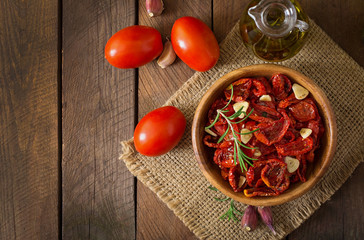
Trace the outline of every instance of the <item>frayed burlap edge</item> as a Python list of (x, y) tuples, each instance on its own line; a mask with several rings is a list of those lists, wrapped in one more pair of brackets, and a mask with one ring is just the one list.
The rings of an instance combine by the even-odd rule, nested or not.
[[(336, 181), (326, 181), (324, 177), (311, 191), (300, 198), (300, 204), (295, 204), (295, 201), (282, 205), (274, 207), (284, 209), (280, 212), (286, 212), (284, 208), (288, 209), (293, 206), (298, 209), (298, 215), (290, 215), (290, 225), (283, 222), (276, 222), (276, 227), (278, 234), (275, 236), (269, 233), (261, 235), (254, 236), (260, 239), (278, 239), (284, 237), (297, 228), (307, 219), (325, 202), (332, 196), (351, 175), (360, 162), (364, 161), (364, 147), (359, 148), (348, 151), (345, 160), (345, 164), (341, 164), (339, 171), (333, 166), (330, 167), (327, 174), (335, 174)], [(202, 239), (212, 237), (210, 232), (207, 231), (205, 227), (198, 224), (194, 221), (194, 216), (191, 216), (187, 210), (183, 208), (183, 204), (177, 200), (175, 196), (171, 195), (163, 185), (157, 182), (158, 178), (149, 171), (137, 157), (133, 144), (133, 139), (121, 143), (123, 152), (120, 157), (125, 163), (130, 172), (137, 177), (140, 181), (151, 189), (182, 221), (196, 236)], [(200, 89), (204, 92), (206, 88), (206, 79), (216, 79), (225, 74), (220, 68), (220, 72), (210, 71), (203, 73), (196, 73), (168, 100), (165, 105), (178, 105), (190, 100), (190, 95), (187, 90), (191, 87)], [(224, 51), (224, 43), (235, 34), (237, 26), (235, 26), (222, 45), (221, 50)], [(364, 142), (362, 138), (357, 142), (357, 146), (364, 146)], [(315, 200), (309, 199), (311, 194), (315, 194)], [(356, 64), (349, 56), (345, 56), (348, 58)], [(238, 68), (239, 66), (233, 66), (231, 68)], [(336, 44), (335, 47), (339, 48)]]

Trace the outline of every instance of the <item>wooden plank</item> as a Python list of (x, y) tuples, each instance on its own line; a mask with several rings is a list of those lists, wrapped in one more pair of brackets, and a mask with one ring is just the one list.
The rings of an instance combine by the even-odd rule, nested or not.
[(57, 102), (58, 98), (57, 81), (58, 59), (58, 0), (36, 1), (2, 0), (0, 6), (0, 144), (0, 239), (57, 239), (59, 234), (58, 220), (59, 214), (58, 208), (59, 178), (58, 123)]
[(63, 195), (62, 201), (63, 207), (63, 239), (135, 239), (135, 215), (134, 178), (127, 169), (122, 161), (118, 159), (121, 152), (120, 141), (128, 139), (132, 136), (134, 125), (135, 103), (135, 69), (125, 70), (114, 68), (104, 59), (104, 48), (107, 41), (114, 33), (123, 28), (134, 24), (136, 20), (136, 5), (133, 0), (119, 1), (63, 0), (63, 41), (64, 57), (62, 88), (63, 119), (62, 123), (63, 143), (62, 175)]
[[(194, 235), (153, 192), (138, 181), (137, 188), (137, 239), (197, 239)], [(155, 108), (160, 107), (187, 79), (193, 75), (194, 72), (178, 58), (174, 64), (165, 69), (161, 69), (155, 61), (144, 66), (139, 69), (139, 89), (138, 93), (139, 99), (138, 105), (139, 113), (138, 115), (139, 119), (147, 113)], [(162, 15), (154, 18), (149, 18), (145, 8), (145, 1), (139, 0), (139, 25), (146, 25), (154, 27), (161, 32), (163, 40), (167, 37), (169, 37), (174, 21), (179, 18), (185, 16), (193, 16), (199, 18), (211, 27), (211, 1), (207, 0), (201, 1), (196, 0), (190, 1), (184, 1), (164, 0), (165, 9)]]

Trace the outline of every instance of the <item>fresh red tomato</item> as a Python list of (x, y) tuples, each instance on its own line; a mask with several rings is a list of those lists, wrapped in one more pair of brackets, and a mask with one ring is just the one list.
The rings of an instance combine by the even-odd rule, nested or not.
[(137, 151), (144, 155), (149, 156), (158, 156), (166, 153), (175, 147), (178, 143), (182, 137), (184, 133), (186, 125), (186, 120), (182, 112), (178, 108), (171, 106), (165, 106), (154, 110), (145, 115), (137, 125), (134, 132), (134, 144)]
[(172, 28), (171, 37), (171, 41), (174, 49), (178, 57), (184, 62), (191, 68), (201, 72), (206, 71), (210, 69), (215, 65), (218, 60), (220, 54), (219, 50), (219, 46), (217, 41), (212, 31), (205, 23), (198, 19), (193, 17), (183, 17), (176, 20)]
[(163, 50), (163, 46), (162, 42), (161, 35), (157, 30), (151, 27), (135, 25), (123, 29), (114, 34), (108, 41), (105, 47), (105, 57), (110, 64), (118, 68), (136, 68), (146, 64), (150, 62), (159, 56)]

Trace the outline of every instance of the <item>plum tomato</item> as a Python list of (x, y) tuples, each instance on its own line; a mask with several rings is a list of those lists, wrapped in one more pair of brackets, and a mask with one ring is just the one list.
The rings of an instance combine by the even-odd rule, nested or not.
[(203, 72), (208, 70), (212, 68), (217, 62), (220, 54), (219, 47), (218, 43), (212, 31), (205, 23), (198, 19), (193, 17), (183, 17), (176, 20), (172, 28), (171, 37), (171, 41), (174, 49), (178, 57), (184, 62), (191, 68), (197, 71)]
[(142, 154), (148, 156), (158, 156), (166, 153), (175, 147), (178, 143), (182, 137), (184, 133), (186, 125), (186, 120), (182, 112), (177, 108), (173, 106), (166, 106), (164, 107), (158, 108), (150, 112), (143, 117), (137, 125), (134, 132), (134, 144), (137, 151)]
[(151, 27), (135, 25), (123, 29), (114, 34), (108, 41), (105, 47), (105, 57), (112, 66), (125, 69), (128, 68), (136, 68), (146, 64), (150, 62), (156, 58), (161, 54), (163, 49), (163, 45), (160, 33), (155, 29)]

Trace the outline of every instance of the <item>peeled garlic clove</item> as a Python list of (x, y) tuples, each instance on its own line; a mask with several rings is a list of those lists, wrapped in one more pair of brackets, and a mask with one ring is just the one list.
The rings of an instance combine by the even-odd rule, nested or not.
[(307, 128), (303, 128), (300, 130), (300, 134), (303, 139), (304, 139), (311, 135), (312, 131), (311, 129)]
[(273, 233), (275, 236), (276, 234), (276, 233), (273, 227), (273, 219), (272, 212), (270, 207), (258, 207), (258, 212), (260, 215), (262, 220), (269, 228)]
[(215, 137), (217, 137), (217, 134), (213, 132), (213, 131), (209, 129), (205, 129), (205, 132)]
[(259, 149), (255, 149), (255, 151), (253, 155), (256, 157), (260, 157), (262, 154), (260, 150)]
[(258, 218), (255, 207), (253, 206), (248, 206), (244, 213), (243, 217), (242, 218), (241, 224), (243, 229), (247, 231), (251, 231), (255, 229), (257, 225), (258, 221)]
[(162, 0), (146, 0), (146, 8), (149, 16), (152, 17), (160, 15), (162, 13), (164, 9), (163, 7), (164, 5)]
[(259, 101), (272, 101), (271, 96), (269, 95), (262, 95), (259, 99)]
[(233, 105), (233, 108), (235, 112), (237, 112), (242, 108), (243, 108), (242, 111), (242, 112), (239, 116), (239, 118), (244, 118), (245, 114), (246, 113), (249, 106), (249, 102), (245, 101), (241, 101), (243, 102), (238, 102)]
[(239, 179), (238, 188), (241, 188), (244, 184), (246, 180), (246, 179), (244, 176), (240, 176)]
[(287, 156), (286, 156), (284, 160), (287, 165), (287, 171), (290, 173), (292, 173), (296, 171), (299, 167), (300, 163), (298, 159)]
[(240, 132), (241, 133), (243, 133), (240, 136), (241, 141), (245, 144), (247, 144), (252, 137), (253, 135), (252, 133), (246, 134), (246, 133), (250, 132), (250, 130), (245, 128), (242, 128)]
[(157, 61), (157, 63), (161, 68), (165, 68), (170, 65), (175, 61), (176, 57), (175, 51), (174, 51), (171, 43), (167, 38), (166, 44), (165, 42), (164, 48), (162, 53)]
[(300, 85), (295, 83), (292, 85), (292, 89), (296, 98), (296, 99), (301, 100), (307, 97), (309, 93), (309, 91)]

